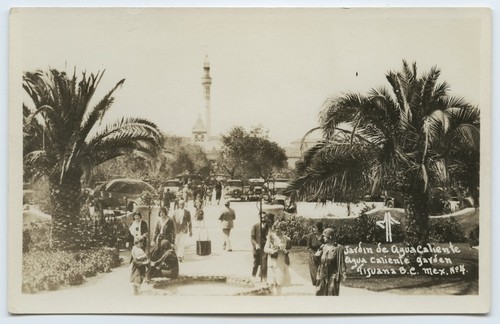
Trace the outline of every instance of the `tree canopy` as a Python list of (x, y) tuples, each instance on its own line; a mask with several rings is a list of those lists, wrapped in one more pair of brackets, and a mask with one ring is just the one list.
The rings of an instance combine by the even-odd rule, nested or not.
[(266, 132), (261, 127), (256, 127), (247, 132), (242, 126), (236, 126), (230, 130), (228, 134), (222, 136), (222, 142), (223, 146), (219, 154), (217, 165), (222, 172), (233, 178), (242, 178), (246, 179), (259, 177), (268, 180), (278, 171), (285, 168), (287, 159), (285, 151), (277, 143), (270, 141)]
[(122, 155), (135, 152), (154, 158), (163, 146), (163, 139), (160, 132), (154, 123), (142, 118), (123, 117), (115, 122), (107, 125), (100, 125), (103, 118), (114, 102), (114, 93), (126, 80), (121, 80), (102, 98), (94, 103), (93, 96), (105, 72), (90, 73), (83, 72), (79, 80), (75, 70), (72, 75), (53, 69), (48, 71), (25, 72), (23, 76), (23, 87), (32, 101), (23, 105), (23, 146), (25, 179), (47, 175), (50, 186), (53, 209), (53, 236), (56, 246), (67, 249), (82, 246), (81, 237), (78, 233), (81, 185), (83, 174), (89, 174), (94, 167)]
[(327, 100), (320, 116), (320, 128), (323, 132), (323, 140), (305, 153), (297, 168), (297, 176), (290, 186), (302, 196), (313, 195), (317, 198), (352, 201), (369, 192), (373, 193), (380, 190), (400, 190), (408, 199), (407, 206), (412, 220), (416, 225), (416, 237), (425, 240), (431, 190), (437, 187), (466, 186), (477, 200), (479, 183), (479, 109), (459, 97), (449, 96), (449, 83), (437, 81), (442, 71), (435, 67), (420, 77), (417, 73), (417, 66), (403, 61), (402, 72), (388, 72), (386, 78), (391, 86), (390, 90), (383, 88), (373, 89), (366, 95), (350, 93)]

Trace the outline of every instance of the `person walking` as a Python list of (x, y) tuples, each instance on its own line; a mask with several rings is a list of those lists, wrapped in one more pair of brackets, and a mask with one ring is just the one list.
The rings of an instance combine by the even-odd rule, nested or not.
[(176, 231), (175, 242), (175, 251), (178, 257), (179, 262), (182, 262), (184, 258), (185, 242), (189, 233), (189, 237), (192, 237), (192, 228), (191, 215), (189, 211), (185, 207), (185, 201), (180, 199), (179, 204), (179, 208), (174, 211), (174, 216), (173, 218)]
[(200, 229), (204, 227), (204, 218), (203, 201), (198, 199), (194, 201), (195, 213), (196, 227), (200, 228)]
[(291, 240), (283, 233), (286, 228), (285, 222), (275, 224), (274, 231), (269, 232), (264, 250), (264, 252), (268, 254), (268, 261), (267, 282), (271, 287), (274, 295), (281, 295), (282, 287), (289, 286), (291, 282), (290, 278), (289, 269), (290, 262), (289, 255), (289, 250), (291, 247)]
[(222, 197), (222, 193), (223, 187), (221, 182), (219, 181), (218, 181), (215, 186), (215, 199), (217, 203), (218, 206), (220, 202)]
[(183, 186), (182, 193), (182, 199), (186, 204), (188, 203), (189, 195), (189, 189), (188, 184), (186, 184)]
[(230, 239), (230, 234), (231, 230), (234, 226), (235, 215), (235, 211), (231, 208), (230, 207), (230, 202), (226, 201), (224, 205), (225, 205), (225, 207), (222, 212), (219, 218), (224, 236), (223, 250), (227, 250), (228, 252), (232, 252), (232, 249)]
[(255, 279), (260, 265), (260, 277), (264, 282), (267, 278), (267, 254), (263, 250), (265, 243), (264, 239), (267, 237), (270, 228), (274, 222), (274, 214), (268, 213), (263, 217), (262, 221), (253, 225), (251, 232), (251, 241), (253, 249), (253, 259), (254, 259), (252, 271), (252, 277)]
[(171, 193), (169, 188), (168, 187), (164, 193), (163, 191), (162, 203), (164, 208), (170, 209), (171, 199), (172, 201)]
[(168, 209), (165, 207), (161, 207), (158, 214), (160, 218), (156, 224), (154, 238), (154, 243), (158, 246), (162, 240), (168, 240), (172, 245), (175, 241), (176, 233), (174, 221), (168, 216)]
[(129, 236), (128, 247), (129, 245), (131, 249), (132, 248), (134, 244), (134, 240), (139, 237), (143, 238), (145, 241), (146, 246), (147, 244), (148, 226), (146, 222), (142, 220), (142, 216), (140, 212), (137, 211), (133, 213), (133, 215), (134, 219), (129, 228)]
[(311, 281), (313, 286), (316, 286), (316, 279), (319, 262), (319, 259), (315, 258), (315, 254), (321, 246), (325, 242), (322, 235), (324, 227), (322, 222), (318, 222), (312, 227), (312, 233), (307, 235), (307, 249), (309, 253), (309, 266)]
[(343, 279), (345, 282), (346, 276), (346, 267), (344, 251), (344, 247), (336, 242), (333, 237), (334, 229), (328, 228), (323, 231), (323, 235), (325, 242), (316, 253), (315, 255), (320, 261), (318, 268), (316, 280), (316, 285), (317, 289), (316, 294), (318, 296), (339, 296), (340, 283)]

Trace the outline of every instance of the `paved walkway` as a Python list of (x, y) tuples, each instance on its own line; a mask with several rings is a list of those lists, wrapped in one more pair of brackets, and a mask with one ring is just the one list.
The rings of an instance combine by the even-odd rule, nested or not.
[[(258, 221), (258, 214), (254, 203), (233, 203), (231, 207), (235, 208), (237, 217), (235, 223), (235, 227), (231, 233), (233, 252), (222, 251), (223, 236), (219, 226), (218, 215), (220, 211), (220, 206), (209, 206), (205, 208), (205, 226), (208, 230), (209, 238), (212, 245), (212, 253), (207, 256), (200, 256), (196, 254), (196, 240), (200, 234), (203, 238), (204, 233), (199, 233), (199, 229), (193, 228), (193, 237), (187, 239), (184, 261), (180, 265), (180, 274), (186, 276), (223, 276), (246, 279), (250, 280), (253, 261), (250, 239), (251, 226)], [(117, 268), (113, 269), (111, 273), (101, 274), (93, 278), (88, 278), (86, 283), (80, 286), (64, 288), (56, 291), (44, 292), (39, 293), (40, 298), (49, 295), (56, 300), (63, 300), (67, 297), (77, 295), (81, 298), (93, 298), (97, 295), (101, 296), (132, 295), (132, 288), (129, 281), (130, 271), (128, 264), (129, 256), (129, 251), (121, 251), (120, 255), (124, 260), (124, 264)], [(294, 264), (292, 256), (290, 271), (292, 286), (282, 289), (282, 294), (286, 296), (315, 295), (315, 290), (308, 279), (298, 274), (294, 267), (307, 267), (307, 265)], [(361, 289), (341, 287), (341, 295), (357, 295), (382, 294)], [(142, 290), (144, 294), (153, 294), (153, 286), (144, 284)], [(215, 288), (207, 285), (202, 293), (210, 295), (210, 289)]]

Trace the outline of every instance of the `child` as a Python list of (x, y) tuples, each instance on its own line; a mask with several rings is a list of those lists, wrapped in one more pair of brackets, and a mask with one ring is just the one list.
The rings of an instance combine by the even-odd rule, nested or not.
[(134, 245), (131, 251), (131, 275), (130, 280), (133, 284), (134, 294), (137, 295), (139, 294), (139, 290), (142, 283), (147, 272), (147, 266), (150, 261), (147, 256), (143, 249), (144, 242), (144, 238), (141, 236), (134, 238)]

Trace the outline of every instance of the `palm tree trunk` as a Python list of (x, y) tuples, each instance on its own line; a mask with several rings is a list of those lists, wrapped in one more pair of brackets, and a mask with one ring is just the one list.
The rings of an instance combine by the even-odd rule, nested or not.
[(51, 199), (53, 208), (52, 235), (53, 246), (58, 249), (67, 250), (72, 250), (80, 248), (83, 242), (83, 236), (80, 232), (79, 216), (80, 208), (80, 202), (79, 198), (81, 193), (81, 185), (80, 181), (82, 173), (80, 170), (70, 170), (61, 184), (57, 175), (49, 178), (50, 185)]
[(412, 245), (422, 245), (427, 243), (429, 230), (428, 228), (429, 218), (429, 194), (428, 189), (424, 191), (424, 187), (422, 183), (418, 183), (410, 187), (408, 198), (408, 223), (406, 227), (406, 241)]

